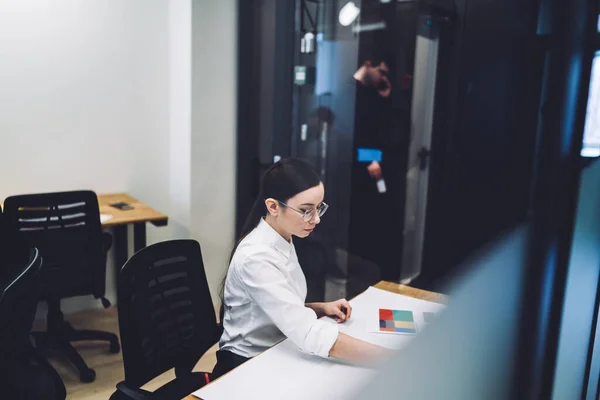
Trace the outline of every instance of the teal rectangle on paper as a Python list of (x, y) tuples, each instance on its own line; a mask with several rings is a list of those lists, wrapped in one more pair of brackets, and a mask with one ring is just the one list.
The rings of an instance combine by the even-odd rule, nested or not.
[(414, 322), (413, 315), (414, 314), (410, 311), (402, 310), (393, 310), (394, 320), (397, 321), (401, 321)]

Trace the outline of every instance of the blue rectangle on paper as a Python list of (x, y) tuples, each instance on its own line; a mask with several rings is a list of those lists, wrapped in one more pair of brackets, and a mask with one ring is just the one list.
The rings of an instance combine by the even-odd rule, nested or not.
[(372, 161), (381, 162), (382, 160), (382, 151), (378, 149), (360, 148), (358, 150), (357, 158), (358, 162), (374, 162)]

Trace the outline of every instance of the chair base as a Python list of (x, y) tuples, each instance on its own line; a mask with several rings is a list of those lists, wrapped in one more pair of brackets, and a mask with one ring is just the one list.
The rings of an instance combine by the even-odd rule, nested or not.
[(201, 388), (208, 383), (207, 376), (210, 379), (211, 374), (203, 372), (192, 372), (182, 377), (178, 377), (157, 389), (153, 392), (149, 392), (128, 384), (124, 381), (117, 384), (117, 389), (108, 400), (151, 400), (174, 399), (181, 399)]
[(66, 397), (66, 390), (63, 381), (60, 376), (49, 362), (34, 347), (22, 349), (18, 354), (18, 358), (14, 360), (12, 358), (2, 360), (6, 362), (0, 363), (0, 373), (3, 380), (2, 389), (3, 399), (43, 399), (64, 400)]
[(71, 342), (80, 341), (106, 341), (110, 343), (109, 352), (115, 354), (120, 352), (120, 345), (117, 335), (109, 332), (92, 330), (75, 330), (64, 318), (62, 312), (49, 302), (48, 320), (46, 332), (33, 332), (32, 334), (39, 349), (43, 351), (56, 351), (64, 356), (76, 367), (79, 372), (81, 382), (89, 383), (95, 380), (96, 374), (94, 370), (89, 368), (81, 356), (71, 344)]

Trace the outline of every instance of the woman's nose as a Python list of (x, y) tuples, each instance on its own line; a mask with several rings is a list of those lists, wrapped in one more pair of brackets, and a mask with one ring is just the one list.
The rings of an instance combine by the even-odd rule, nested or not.
[(316, 213), (312, 221), (312, 223), (314, 223), (316, 225), (320, 223), (320, 218), (319, 213)]

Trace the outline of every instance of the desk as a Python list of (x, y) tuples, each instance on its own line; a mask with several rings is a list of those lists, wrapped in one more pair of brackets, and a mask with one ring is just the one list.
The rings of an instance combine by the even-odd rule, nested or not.
[[(99, 206), (101, 215), (110, 215), (111, 218), (102, 222), (102, 227), (113, 227), (114, 239), (115, 264), (118, 271), (129, 258), (128, 249), (128, 237), (127, 226), (131, 224), (134, 228), (133, 232), (134, 248), (135, 253), (146, 246), (146, 223), (149, 222), (156, 226), (166, 226), (168, 223), (168, 216), (157, 211), (129, 195), (125, 193), (120, 193), (116, 194), (106, 194), (98, 195)], [(109, 205), (114, 202), (125, 202), (135, 207), (130, 210), (120, 210)]]
[[(379, 289), (413, 298), (427, 301), (442, 304), (447, 304), (447, 298), (445, 295), (418, 289), (407, 286), (385, 281), (382, 281), (374, 286)], [(198, 397), (191, 394), (184, 398), (184, 400), (198, 400)], [(237, 368), (243, 368), (245, 364)], [(260, 355), (256, 357), (262, 356)]]
[[(109, 219), (102, 221), (102, 227), (110, 227), (114, 229), (114, 241), (115, 263), (117, 269), (119, 270), (129, 258), (128, 253), (128, 243), (127, 226), (131, 224), (134, 228), (133, 236), (134, 242), (134, 252), (138, 251), (146, 246), (146, 223), (149, 222), (156, 226), (166, 226), (168, 223), (168, 216), (157, 211), (129, 195), (125, 193), (118, 193), (116, 194), (104, 194), (98, 195), (98, 201), (101, 216), (110, 216)], [(110, 203), (121, 201), (132, 205), (134, 209), (123, 211), (110, 206)], [(4, 205), (0, 202), (0, 209)]]
[(419, 289), (408, 286), (386, 281), (381, 281), (373, 287), (380, 289), (385, 290), (390, 292), (407, 296), (412, 297), (418, 299), (429, 301), (441, 304), (447, 304), (448, 297), (442, 294)]

